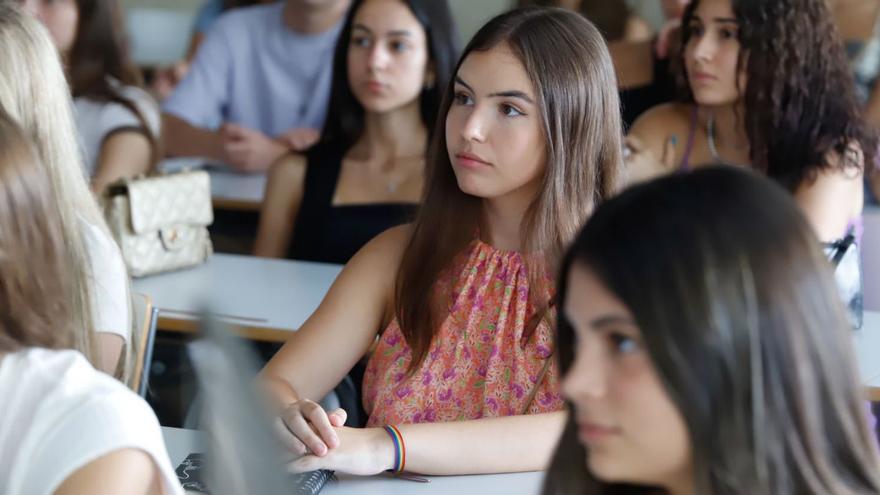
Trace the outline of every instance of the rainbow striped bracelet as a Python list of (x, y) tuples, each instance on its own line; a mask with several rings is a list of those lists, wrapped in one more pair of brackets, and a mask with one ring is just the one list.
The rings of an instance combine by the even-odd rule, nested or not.
[(395, 448), (395, 456), (394, 467), (388, 471), (398, 475), (403, 472), (405, 468), (406, 458), (406, 452), (403, 438), (399, 430), (394, 425), (386, 425), (384, 428), (391, 438)]

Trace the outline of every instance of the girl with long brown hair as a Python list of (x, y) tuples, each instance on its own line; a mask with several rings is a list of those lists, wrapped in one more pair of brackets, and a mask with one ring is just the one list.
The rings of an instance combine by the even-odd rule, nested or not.
[[(554, 318), (552, 270), (562, 251), (594, 207), (616, 191), (622, 151), (619, 103), (611, 60), (601, 34), (580, 15), (562, 10), (533, 8), (513, 11), (494, 18), (468, 44), (447, 89), (429, 153), (425, 197), (415, 224), (388, 230), (366, 245), (345, 268), (318, 309), (263, 370), (262, 379), (278, 407), (277, 432), (293, 452), (304, 455), (291, 466), (296, 470), (326, 468), (361, 474), (377, 473), (390, 468), (432, 474), (525, 471), (543, 469), (564, 420), (556, 370), (551, 359), (555, 346), (550, 334)], [(313, 400), (325, 395), (374, 344), (363, 385), (368, 429), (344, 428), (345, 411), (323, 411)]]
[(843, 46), (825, 0), (777, 0), (770, 2), (746, 0), (694, 0), (686, 9), (683, 20), (682, 75), (687, 84), (687, 101), (653, 107), (634, 123), (627, 141), (632, 152), (626, 166), (631, 180), (719, 162), (749, 167), (775, 179), (795, 196), (821, 241), (840, 239), (860, 218), (863, 200), (862, 180), (866, 167), (871, 166), (876, 148), (875, 139), (864, 120), (853, 89), (853, 81)]
[(55, 196), (52, 183), (25, 133), (0, 106), (0, 232), (0, 313), (0, 394), (3, 398), (0, 421), (0, 492), (9, 495), (71, 495), (128, 493), (149, 494), (183, 494), (165, 450), (158, 421), (148, 405), (124, 385), (92, 367), (81, 353), (71, 349), (83, 338), (89, 340), (91, 332), (80, 326), (75, 302), (78, 285), (75, 271), (70, 270), (60, 205)]
[(120, 178), (135, 176), (149, 171), (161, 157), (159, 142), (161, 120), (158, 106), (149, 94), (142, 89), (143, 83), (139, 70), (130, 59), (119, 0), (21, 0), (23, 7), (43, 22), (49, 30), (55, 44), (64, 59), (68, 78), (74, 99), (76, 124), (85, 157), (85, 165), (92, 182), (92, 189), (99, 194), (110, 183)]
[(631, 188), (599, 207), (573, 244), (560, 267), (558, 345), (563, 390), (572, 411), (546, 479), (545, 495), (653, 494), (872, 495), (880, 494), (880, 457), (864, 414), (863, 394), (851, 344), (850, 329), (826, 260), (815, 242), (815, 234), (789, 194), (773, 182), (754, 173), (729, 167), (710, 167), (692, 172), (673, 175)]

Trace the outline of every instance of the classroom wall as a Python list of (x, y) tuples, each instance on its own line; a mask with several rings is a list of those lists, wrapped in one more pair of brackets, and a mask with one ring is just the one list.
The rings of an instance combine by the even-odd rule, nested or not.
[(513, 0), (448, 0), (460, 32), (463, 47), (483, 24), (492, 17), (511, 8), (516, 2)]
[[(127, 16), (134, 58), (136, 62), (142, 65), (161, 65), (170, 63), (178, 59), (184, 54), (188, 41), (193, 18), (204, 0), (121, 0)], [(510, 8), (516, 0), (449, 0), (464, 45), (481, 26), (491, 17)]]

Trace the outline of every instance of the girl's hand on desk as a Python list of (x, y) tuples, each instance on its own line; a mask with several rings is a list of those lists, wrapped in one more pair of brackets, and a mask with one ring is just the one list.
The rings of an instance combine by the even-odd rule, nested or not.
[(275, 422), (276, 432), (286, 447), (298, 457), (308, 453), (320, 456), (326, 455), (328, 451), (339, 445), (339, 439), (334, 428), (342, 426), (345, 422), (347, 415), (343, 409), (338, 409), (329, 414), (318, 404), (307, 399), (303, 399), (288, 405), (282, 412)]
[(390, 437), (383, 428), (358, 428), (340, 427), (334, 429), (338, 436), (339, 440), (338, 446), (331, 448), (327, 454), (321, 456), (313, 455), (306, 455), (288, 464), (288, 469), (292, 472), (306, 472), (320, 469), (324, 469), (365, 476), (378, 474), (391, 469), (394, 462), (394, 446)]

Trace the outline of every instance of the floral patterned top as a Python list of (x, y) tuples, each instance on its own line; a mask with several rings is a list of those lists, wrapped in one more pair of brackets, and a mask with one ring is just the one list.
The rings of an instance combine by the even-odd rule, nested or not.
[[(529, 301), (528, 271), (521, 255), (516, 252), (499, 250), (477, 240), (453, 263), (452, 268), (442, 275), (436, 290), (452, 294), (450, 311), (433, 340), (423, 362), (411, 376), (406, 373), (412, 357), (396, 319), (391, 322), (381, 337), (369, 361), (363, 383), (364, 405), (369, 417), (368, 426), (452, 421), (558, 411), (564, 406), (559, 390), (559, 373), (554, 359), (544, 373), (545, 364), (552, 355), (554, 310), (547, 313), (551, 318), (542, 320), (528, 340), (523, 339), (524, 326), (535, 311)], [(553, 287), (548, 276), (546, 287)], [(534, 398), (528, 403), (536, 386)]]

